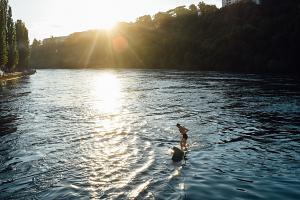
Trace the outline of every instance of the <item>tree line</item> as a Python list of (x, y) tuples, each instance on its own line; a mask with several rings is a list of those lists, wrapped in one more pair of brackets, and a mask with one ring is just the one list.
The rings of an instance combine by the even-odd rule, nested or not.
[(53, 37), (42, 41), (34, 40), (31, 49), (32, 54), (30, 61), (31, 67), (46, 68), (121, 67), (148, 68), (174, 68), (208, 70), (244, 71), (249, 72), (299, 72), (300, 61), (297, 57), (300, 50), (300, 2), (296, 0), (262, 0), (259, 5), (247, 0), (219, 9), (213, 5), (208, 5), (201, 1), (198, 5), (180, 6), (165, 12), (158, 12), (153, 16), (147, 15), (139, 17), (134, 23), (119, 23), (115, 29), (110, 31), (96, 30), (74, 33), (66, 37)]
[(30, 48), (28, 35), (28, 31), (23, 21), (18, 19), (15, 23), (12, 17), (12, 10), (9, 5), (8, 0), (0, 0), (0, 70), (7, 72), (22, 71), (28, 69), (29, 65)]

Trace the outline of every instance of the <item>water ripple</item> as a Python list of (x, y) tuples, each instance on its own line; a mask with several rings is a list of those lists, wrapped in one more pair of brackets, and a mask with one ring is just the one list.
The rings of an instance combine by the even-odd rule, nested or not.
[[(15, 82), (8, 82), (0, 88), (0, 199), (234, 199), (297, 199), (300, 195), (299, 189), (300, 165), (300, 101), (299, 80), (284, 76), (206, 72), (195, 72), (152, 70), (41, 70), (34, 76)], [(182, 123), (190, 129), (188, 159), (180, 163), (173, 163), (170, 158), (169, 149), (179, 144), (180, 136), (176, 128), (176, 123)]]

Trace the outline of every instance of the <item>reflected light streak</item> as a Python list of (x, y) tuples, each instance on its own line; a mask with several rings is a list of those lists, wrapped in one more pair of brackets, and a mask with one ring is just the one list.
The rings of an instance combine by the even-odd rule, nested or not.
[(121, 84), (119, 80), (114, 74), (110, 73), (103, 73), (102, 75), (95, 80), (95, 86), (94, 90), (96, 99), (95, 104), (96, 109), (102, 113), (100, 114), (117, 114), (121, 106), (121, 99), (122, 101), (121, 94)]
[(92, 43), (86, 58), (84, 65), (84, 67), (88, 67), (88, 65), (90, 61), (90, 59), (93, 53), (96, 46), (99, 35), (99, 32), (97, 32), (94, 37), (93, 42), (94, 43)]

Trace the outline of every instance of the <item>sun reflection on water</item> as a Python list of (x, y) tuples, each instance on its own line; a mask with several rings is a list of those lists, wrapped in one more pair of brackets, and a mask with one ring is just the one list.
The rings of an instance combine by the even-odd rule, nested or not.
[(82, 145), (82, 149), (87, 157), (86, 165), (89, 166), (89, 172), (88, 181), (90, 186), (89, 190), (91, 199), (99, 199), (99, 194), (103, 193), (102, 189), (107, 184), (120, 179), (123, 174), (118, 173), (124, 165), (123, 161), (128, 159), (128, 147), (126, 143), (123, 143), (124, 137), (126, 138), (126, 134), (122, 135), (124, 132), (124, 123), (122, 123), (122, 116), (118, 114), (122, 113), (122, 84), (115, 73), (106, 71), (98, 74), (88, 81), (92, 82), (91, 93), (93, 98), (89, 104), (93, 113), (95, 125), (92, 136), (88, 142)]
[[(138, 138), (132, 131), (132, 126), (133, 116), (126, 114), (130, 111), (124, 106), (127, 102), (126, 89), (126, 80), (122, 83), (119, 79), (117, 74), (112, 71), (105, 71), (96, 75), (88, 82), (92, 84), (91, 93), (93, 98), (89, 104), (91, 107), (90, 112), (92, 112), (94, 126), (88, 142), (82, 144), (81, 149), (85, 152), (83, 153), (87, 158), (85, 164), (88, 169), (88, 182), (90, 186), (89, 190), (91, 199), (96, 199), (107, 190), (114, 188), (119, 189), (123, 188), (130, 184), (133, 180), (155, 163), (154, 152), (151, 147), (151, 143), (147, 142), (143, 144), (144, 150), (147, 154), (147, 159), (140, 163), (141, 158), (142, 159), (140, 150), (137, 148)], [(149, 180), (139, 186), (137, 189), (130, 193), (130, 197), (138, 196), (140, 192), (144, 191), (150, 184), (152, 180)]]
[(94, 93), (95, 99), (95, 108), (102, 114), (116, 114), (120, 111), (122, 98), (121, 93), (121, 83), (120, 81), (115, 74), (106, 72), (97, 77), (95, 81)]

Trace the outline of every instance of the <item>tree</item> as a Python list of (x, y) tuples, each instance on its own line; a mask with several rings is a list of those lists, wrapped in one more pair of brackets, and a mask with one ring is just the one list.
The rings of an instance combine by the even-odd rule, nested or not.
[(42, 42), (40, 40), (34, 39), (32, 45), (31, 46), (32, 50), (36, 50), (41, 46)]
[(32, 44), (31, 47), (30, 63), (30, 66), (36, 66), (39, 61), (42, 57), (42, 55), (40, 51), (40, 50), (42, 43), (42, 42), (36, 39), (34, 39)]
[(6, 0), (0, 0), (0, 69), (5, 69), (5, 65), (7, 64), (8, 56), (7, 42), (6, 35), (6, 29), (7, 23), (6, 25), (7, 19), (7, 11), (8, 1)]
[(137, 17), (136, 23), (139, 25), (144, 26), (149, 28), (153, 28), (154, 26), (154, 24), (150, 15), (146, 15), (142, 16), (138, 18)]
[(200, 13), (203, 14), (213, 13), (217, 11), (219, 9), (214, 5), (209, 5), (205, 4), (202, 0), (202, 2), (199, 2), (198, 6), (200, 10)]
[(172, 15), (173, 16), (179, 17), (186, 16), (189, 14), (189, 10), (185, 8), (187, 7), (185, 6), (179, 6), (175, 8), (168, 11), (168, 13)]
[(154, 15), (154, 20), (153, 20), (157, 28), (161, 28), (165, 26), (170, 22), (172, 17), (169, 13), (165, 12), (158, 12), (158, 13)]
[(191, 4), (189, 7), (189, 9), (193, 16), (194, 15), (198, 15), (198, 10), (196, 5), (195, 4)]
[(23, 21), (21, 20), (17, 20), (16, 25), (16, 30), (17, 46), (19, 57), (19, 61), (17, 67), (17, 68), (21, 70), (23, 69), (27, 69), (29, 65), (30, 50), (28, 34), (28, 31)]
[(18, 63), (19, 58), (17, 49), (16, 32), (16, 28), (14, 22), (12, 18), (12, 10), (10, 6), (8, 11), (7, 28), (7, 35), (8, 53), (8, 57), (7, 70), (12, 72)]
[[(41, 68), (61, 67), (77, 68), (85, 66), (90, 67), (117, 67), (176, 68), (206, 70), (223, 70), (253, 72), (299, 72), (300, 59), (297, 59), (300, 51), (300, 21), (299, 2), (295, 0), (263, 0), (261, 5), (256, 5), (252, 1), (234, 4), (225, 7), (218, 10), (215, 6), (207, 5), (201, 2), (199, 6), (202, 12), (201, 17), (193, 14), (200, 10), (193, 6), (187, 8), (181, 6), (165, 12), (159, 12), (152, 18), (156, 28), (147, 28), (146, 24), (150, 23), (151, 17), (146, 15), (139, 18), (136, 23), (123, 23), (110, 35), (103, 31), (90, 31), (73, 34), (65, 38), (50, 38), (42, 42), (34, 41), (32, 47), (31, 66), (37, 66)], [(112, 49), (113, 43), (123, 50), (117, 52)], [(87, 57), (89, 62), (85, 62)]]

